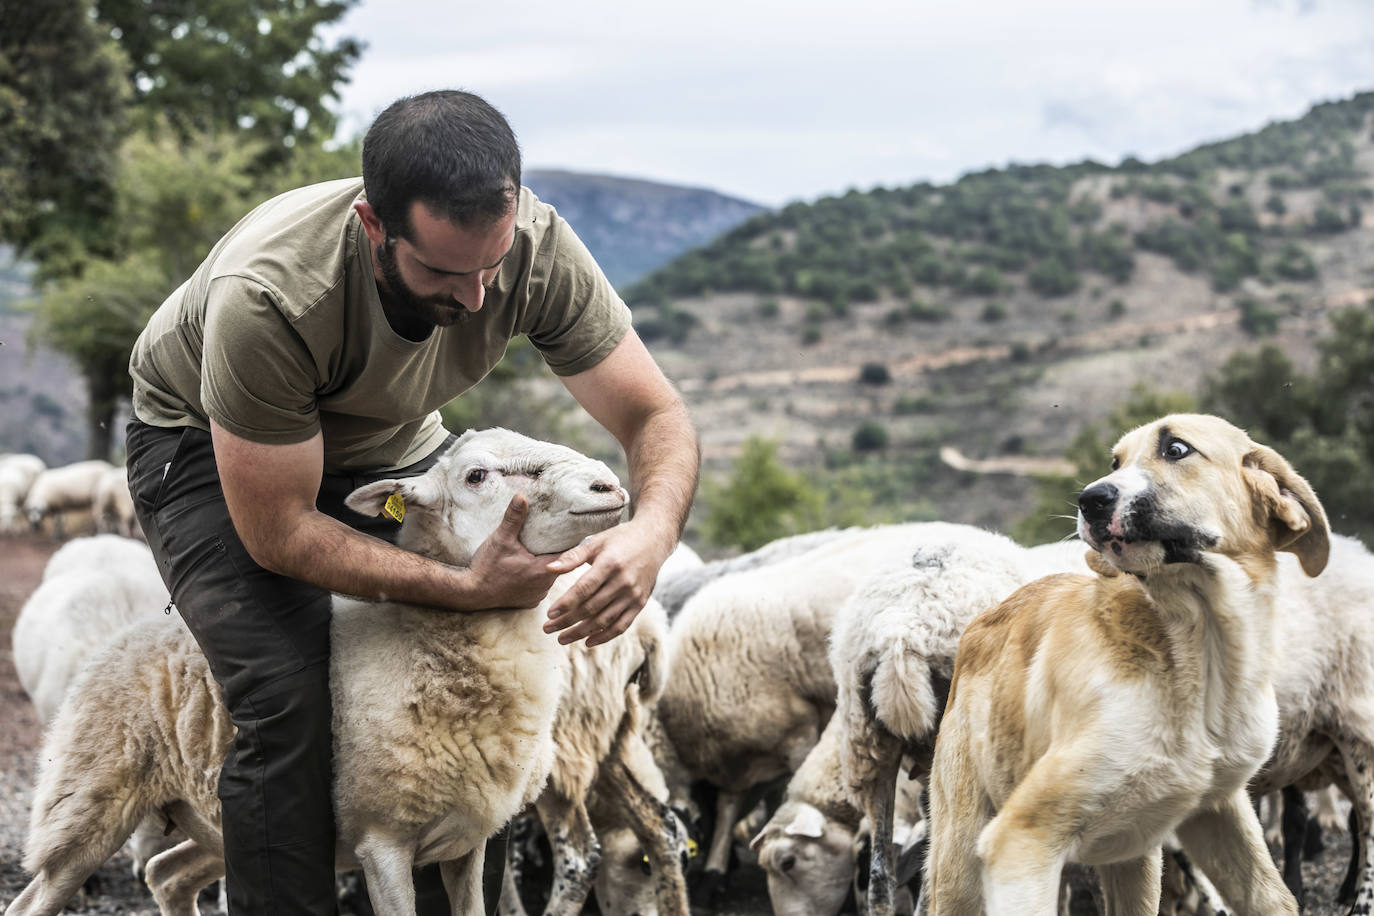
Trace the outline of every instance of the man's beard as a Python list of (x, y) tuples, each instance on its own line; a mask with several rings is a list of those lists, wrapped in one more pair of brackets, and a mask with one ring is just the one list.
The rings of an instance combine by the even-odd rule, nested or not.
[(394, 307), (395, 318), (403, 323), (406, 327), (394, 329), (404, 336), (411, 336), (422, 331), (425, 337), (435, 327), (446, 327), (470, 318), (470, 312), (449, 296), (422, 297), (407, 285), (400, 273), (390, 238), (385, 243), (377, 247), (377, 260)]

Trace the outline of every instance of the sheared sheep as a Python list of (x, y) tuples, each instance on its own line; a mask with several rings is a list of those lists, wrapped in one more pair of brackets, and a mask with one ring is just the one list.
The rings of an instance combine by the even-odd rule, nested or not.
[(65, 534), (63, 516), (68, 511), (91, 510), (97, 484), (103, 475), (114, 467), (108, 461), (93, 459), (42, 471), (32, 483), (24, 500), (24, 513), (35, 530), (46, 517), (53, 516), (56, 535), (60, 538)]
[(842, 604), (863, 581), (880, 570), (904, 567), (921, 544), (944, 541), (966, 526), (927, 523), (855, 529), (823, 538), (812, 550), (771, 564), (725, 575), (708, 583), (685, 604), (670, 633), (671, 675), (658, 709), (667, 737), (694, 778), (712, 782), (720, 789), (715, 827), (706, 863), (707, 885), (721, 880), (728, 866), (730, 830), (741, 814), (746, 791), (795, 772), (818, 739), (835, 706), (836, 688), (827, 649), (831, 626)]
[[(462, 613), (335, 596), (332, 635), (331, 686), (334, 707), (335, 803), (340, 868), (363, 866), (374, 908), (386, 914), (414, 913), (413, 865), (440, 862), (455, 913), (481, 913), (483, 841), (541, 793), (553, 760), (552, 732), (567, 653), (541, 630), (548, 601), (528, 609)], [(223, 873), (216, 777), (233, 730), (206, 662), (184, 627), (155, 621), (127, 629), (110, 649), (90, 661), (72, 688), (45, 742), (23, 866), (36, 877), (6, 911), (13, 916), (56, 913), (82, 880), (114, 851), (144, 815), (159, 808), (192, 838), (150, 860), (147, 880), (163, 913), (193, 913), (195, 893)], [(369, 484), (348, 497), (354, 510), (375, 514), (394, 493), (403, 496), (407, 509), (397, 544), (452, 565), (466, 565), (482, 541), (499, 526), (514, 493), (525, 493), (531, 506), (520, 539), (533, 553), (559, 553), (617, 522), (629, 498), (606, 466), (564, 448), (500, 429), (465, 433), (424, 476)], [(98, 727), (117, 720), (121, 728)]]
[(5, 454), (0, 460), (0, 533), (16, 533), (22, 530), (20, 511), (34, 480), (47, 468), (42, 459), (30, 454)]
[(931, 541), (911, 555), (906, 566), (886, 569), (864, 582), (840, 614), (832, 638), (830, 657), (838, 684), (838, 715), (842, 722), (841, 771), (856, 803), (873, 826), (868, 891), (870, 913), (892, 913), (897, 854), (893, 846), (893, 794), (903, 754), (916, 760), (912, 776), (926, 780), (933, 742), (963, 628), (981, 611), (996, 604), (1025, 583), (1052, 572), (1086, 570), (1083, 545), (1075, 540), (1026, 549), (1001, 535), (965, 526), (949, 527), (944, 541)]

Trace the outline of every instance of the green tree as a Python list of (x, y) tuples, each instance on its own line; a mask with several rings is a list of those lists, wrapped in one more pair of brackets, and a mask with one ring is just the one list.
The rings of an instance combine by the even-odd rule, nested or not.
[(193, 146), (135, 133), (121, 148), (119, 177), (116, 186), (113, 256), (89, 259), (82, 273), (46, 284), (31, 333), (73, 358), (86, 381), (90, 400), (88, 419), (90, 455), (106, 458), (110, 451), (112, 422), (120, 400), (131, 393), (127, 362), (133, 343), (161, 301), (192, 272), (216, 240), (247, 210), (254, 198), (254, 181), (246, 169), (262, 147), (227, 134), (200, 138)]
[(335, 132), (336, 119), (325, 103), (336, 97), (363, 45), (347, 36), (327, 43), (320, 33), (323, 27), (336, 23), (357, 0), (95, 0), (99, 20), (119, 42), (128, 59), (127, 76), (134, 91), (136, 113), (145, 128), (168, 123), (182, 139), (217, 130), (234, 129), (265, 142), (261, 154), (278, 163), (290, 149), (306, 141), (320, 143)]
[(709, 479), (703, 482), (700, 503), (705, 510), (704, 537), (718, 547), (735, 547), (747, 552), (779, 538), (815, 528), (823, 508), (824, 496), (804, 475), (789, 470), (777, 459), (777, 442), (751, 436), (744, 444), (729, 478), (724, 483)]
[(1013, 525), (1010, 535), (1022, 544), (1031, 545), (1072, 537), (1076, 529), (1077, 494), (1086, 485), (1110, 472), (1110, 453), (1113, 445), (1126, 432), (1170, 413), (1196, 411), (1198, 402), (1189, 394), (1177, 392), (1158, 392), (1138, 383), (1126, 402), (1116, 405), (1104, 420), (1084, 427), (1072, 441), (1063, 456), (1075, 465), (1075, 475), (1064, 477), (1047, 475), (1037, 478), (1037, 505), (1030, 514)]
[(73, 273), (86, 250), (102, 251), (113, 213), (117, 147), (124, 127), (127, 86), (122, 76), (126, 63), (117, 46), (92, 22), (90, 0), (51, 0), (35, 3), (0, 0), (0, 133), (0, 238), (16, 247), (20, 255), (35, 262), (40, 269), (39, 280)]
[(1374, 540), (1374, 384), (1374, 303), (1333, 313), (1331, 334), (1319, 342), (1320, 359), (1311, 377), (1296, 370), (1288, 358), (1270, 344), (1255, 353), (1236, 354), (1203, 385), (1203, 408), (1222, 415), (1248, 430), (1253, 438), (1279, 450), (1316, 489), (1336, 530)]

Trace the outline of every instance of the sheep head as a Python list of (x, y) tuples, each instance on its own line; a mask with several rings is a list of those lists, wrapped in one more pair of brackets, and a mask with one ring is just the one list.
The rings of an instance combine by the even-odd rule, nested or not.
[(519, 540), (533, 554), (559, 553), (574, 547), (585, 537), (618, 524), (629, 497), (612, 471), (603, 463), (560, 445), (536, 440), (502, 428), (466, 431), (425, 474), (410, 478), (382, 480), (356, 489), (345, 501), (352, 510), (368, 515), (380, 514), (390, 497), (398, 493), (406, 508), (397, 545), (453, 565), (466, 566), (481, 543), (500, 525), (511, 498), (519, 492), (529, 500), (529, 510)]

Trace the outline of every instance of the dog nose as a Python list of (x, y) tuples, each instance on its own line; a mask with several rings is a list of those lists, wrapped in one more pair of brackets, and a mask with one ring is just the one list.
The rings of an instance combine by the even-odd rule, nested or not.
[(1112, 514), (1119, 495), (1117, 488), (1111, 483), (1099, 482), (1084, 489), (1080, 494), (1078, 501), (1080, 512), (1086, 520), (1100, 520), (1109, 518)]

